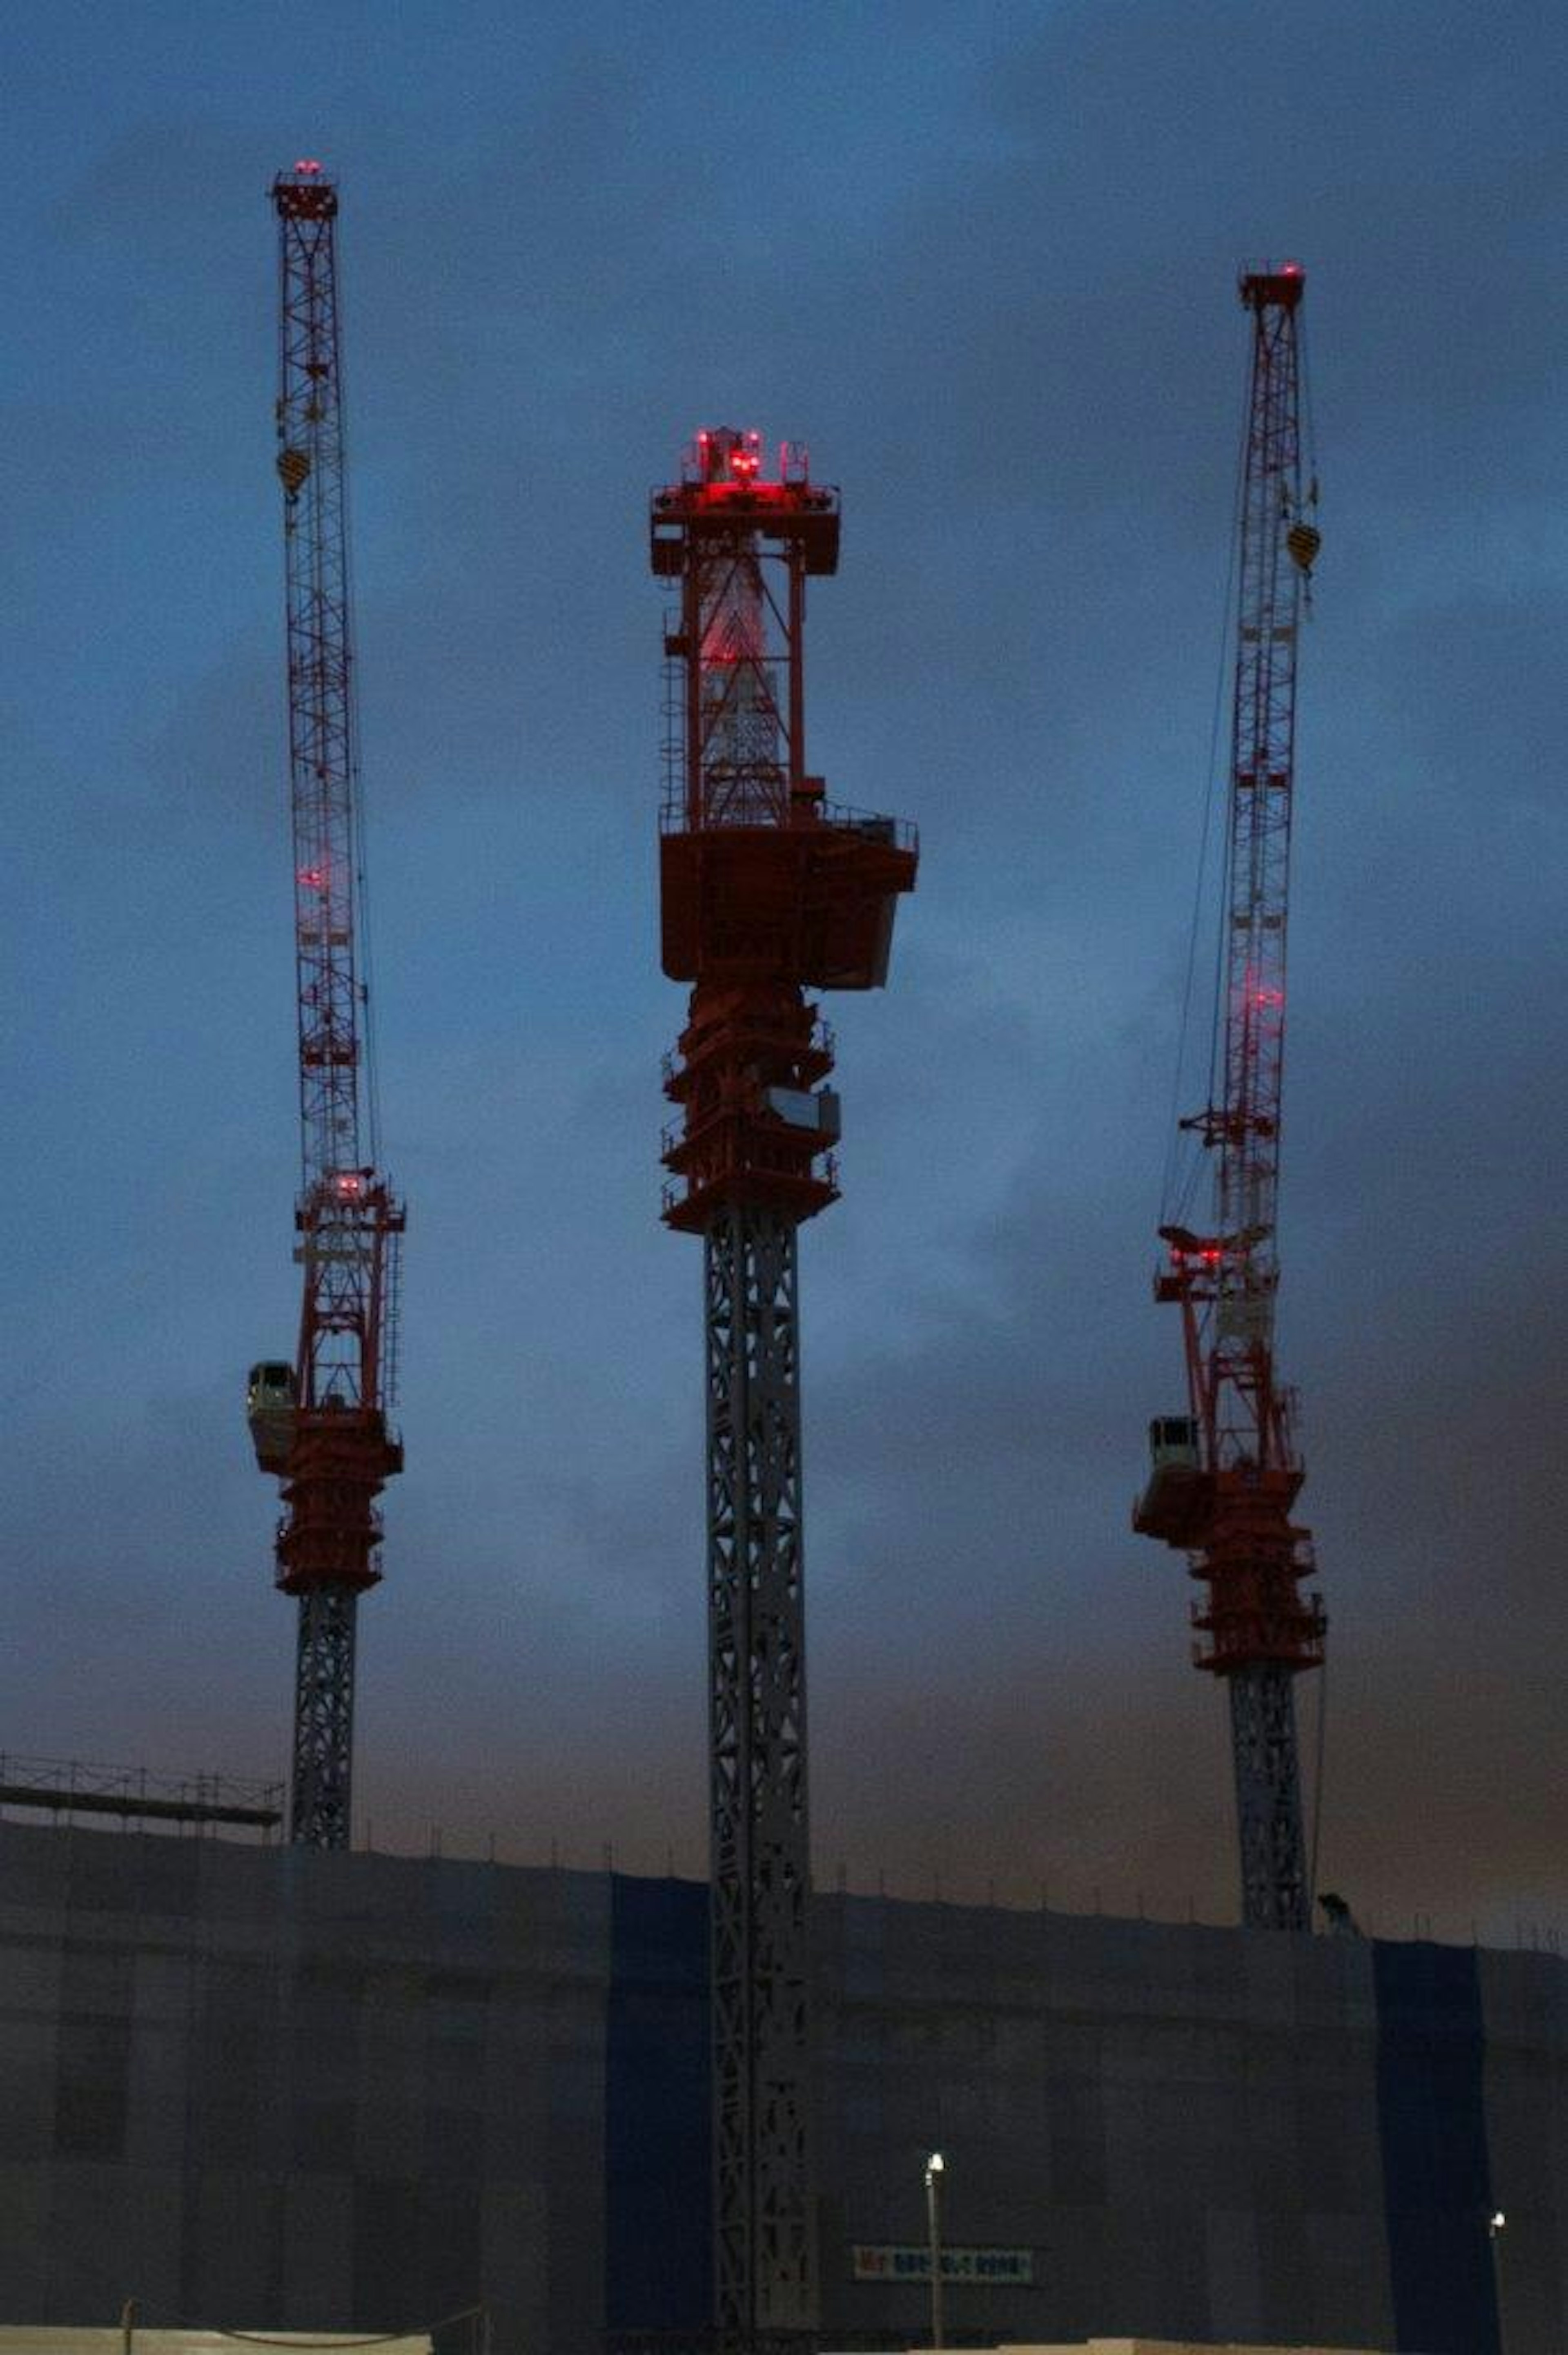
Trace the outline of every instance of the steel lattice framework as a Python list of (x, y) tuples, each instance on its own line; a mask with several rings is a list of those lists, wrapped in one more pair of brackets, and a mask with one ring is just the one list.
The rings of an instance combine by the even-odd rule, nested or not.
[(282, 1476), (284, 1510), (277, 1539), (277, 1582), (300, 1602), (291, 1837), (297, 1844), (340, 1848), (349, 1843), (356, 1605), (359, 1593), (380, 1578), (378, 1491), (403, 1461), (387, 1418), (394, 1390), (397, 1258), (405, 1212), (379, 1171), (366, 1036), (366, 989), (357, 964), (362, 868), (345, 506), (344, 419), (335, 240), (338, 193), (317, 164), (306, 161), (276, 179), (271, 197), (281, 229), (281, 353), (277, 470), (283, 489), (302, 1169), (295, 1222), (304, 1283), (295, 1364), (254, 1369), (250, 1416), (261, 1467)]
[(721, 2319), (744, 2330), (747, 2277), (758, 2274), (756, 2322), (769, 2328), (808, 2327), (815, 2318), (809, 2190), (812, 2179), (808, 1985), (809, 1825), (806, 1762), (796, 1223), (789, 1214), (733, 1206), (716, 1212), (704, 1234), (707, 1387), (713, 1989), (719, 2282), (726, 2291)]
[(724, 430), (698, 435), (679, 483), (653, 495), (652, 570), (679, 587), (679, 610), (666, 634), (670, 721), (661, 858), (663, 970), (694, 985), (678, 1057), (667, 1060), (666, 1091), (683, 1116), (664, 1136), (667, 1222), (703, 1236), (705, 1255), (716, 2322), (726, 2344), (749, 2347), (815, 2329), (818, 2319), (810, 2008), (809, 1868), (797, 1229), (836, 1197), (833, 1044), (805, 988), (878, 986), (885, 978), (895, 898), (914, 886), (917, 852), (911, 829), (832, 807), (805, 768), (803, 634), (806, 578), (836, 570), (840, 525), (836, 493), (811, 483), (803, 453), (784, 449), (779, 481), (763, 480), (759, 437)]
[(1299, 1592), (1314, 1563), (1308, 1532), (1290, 1518), (1305, 1472), (1292, 1433), (1293, 1394), (1277, 1381), (1273, 1329), (1279, 1273), (1277, 1234), (1298, 629), (1319, 536), (1308, 517), (1317, 487), (1303, 492), (1298, 325), (1304, 273), (1288, 264), (1246, 272), (1239, 291), (1253, 325), (1240, 521), (1239, 588), (1221, 975), (1210, 1104), (1182, 1124), (1213, 1152), (1213, 1227), (1202, 1234), (1171, 1219), (1160, 1231), (1170, 1253), (1155, 1292), (1181, 1308), (1191, 1415), (1153, 1425), (1154, 1473), (1134, 1517), (1138, 1529), (1188, 1550), (1191, 1571), (1209, 1590), (1192, 1615), (1204, 1638), (1193, 1657), (1229, 1684), (1245, 1921), (1255, 1927), (1308, 1928), (1311, 1897), (1303, 1829), (1292, 1680), (1321, 1661), (1325, 1620), (1319, 1599)]

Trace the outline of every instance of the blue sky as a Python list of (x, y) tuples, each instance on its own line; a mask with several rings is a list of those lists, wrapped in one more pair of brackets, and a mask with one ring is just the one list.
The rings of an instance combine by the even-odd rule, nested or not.
[(1303, 259), (1325, 544), (1304, 661), (1287, 1117), (1282, 1352), (1298, 1384), (1330, 1641), (1322, 1871), (1380, 1924), (1491, 1933), (1568, 1916), (1563, 1815), (1563, 833), (1565, 47), (1554, 10), (1420, 4), (802, 6), (771, 21), (673, 7), (139, 5), (15, 16), (5, 34), (14, 349), (1, 445), (13, 583), (0, 658), (8, 874), (6, 1123), (14, 1384), (0, 1736), (13, 1750), (264, 1773), (286, 1757), (292, 1611), (270, 1588), (271, 1491), (249, 1457), (241, 1385), (250, 1359), (292, 1346), (294, 1096), (275, 393), (273, 171), (311, 153), (341, 179), (357, 621), (386, 1153), (410, 1205), (403, 1416), (409, 1470), (387, 1496), (387, 1580), (364, 1610), (358, 1798), (380, 1844), (447, 1844), (698, 1870), (705, 1849), (698, 1250), (658, 1228), (659, 1062), (683, 1007), (658, 972), (654, 876), (661, 596), (646, 569), (644, 501), (700, 421), (801, 438), (845, 500), (843, 570), (811, 598), (810, 741), (836, 797), (916, 818), (925, 856), (885, 995), (838, 1003), (845, 1199), (803, 1238), (813, 1806), (821, 1870), (890, 1888), (1233, 1911), (1223, 1698), (1187, 1668), (1183, 1574), (1127, 1529), (1148, 1415), (1181, 1403), (1178, 1333), (1148, 1296), (1221, 639), (1245, 344), (1236, 263), (1287, 250)]

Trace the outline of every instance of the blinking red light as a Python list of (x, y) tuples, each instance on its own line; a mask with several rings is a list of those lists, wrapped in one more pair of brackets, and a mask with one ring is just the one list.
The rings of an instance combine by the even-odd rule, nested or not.
[(302, 159), (296, 162), (294, 168), (296, 175), (312, 176), (319, 174), (323, 167), (318, 159)]

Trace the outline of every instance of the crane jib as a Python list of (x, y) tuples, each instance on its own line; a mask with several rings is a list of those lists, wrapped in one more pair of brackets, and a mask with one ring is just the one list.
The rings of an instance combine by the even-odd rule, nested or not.
[(402, 1466), (402, 1446), (387, 1420), (395, 1393), (400, 1246), (406, 1213), (379, 1168), (361, 938), (359, 790), (352, 654), (337, 254), (338, 191), (314, 162), (279, 176), (270, 193), (280, 231), (280, 380), (275, 410), (277, 476), (282, 492), (301, 1178), (294, 1216), (302, 1290), (295, 1360), (268, 1359), (252, 1370), (249, 1413), (260, 1465), (281, 1479), (284, 1508), (276, 1540), (277, 1583), (300, 1601), (290, 1838), (297, 1844), (337, 1848), (349, 1842), (355, 1611), (358, 1594), (380, 1578), (378, 1490)]
[(1277, 1373), (1275, 1335), (1290, 843), (1294, 797), (1297, 673), (1300, 625), (1321, 540), (1314, 520), (1317, 483), (1303, 468), (1299, 314), (1305, 277), (1297, 263), (1246, 271), (1239, 290), (1251, 321), (1247, 420), (1238, 521), (1238, 576), (1225, 859), (1209, 1105), (1182, 1123), (1209, 1155), (1210, 1209), (1199, 1227), (1166, 1223), (1156, 1296), (1181, 1308), (1189, 1411), (1150, 1424), (1150, 1477), (1134, 1510), (1134, 1528), (1184, 1552), (1205, 1593), (1193, 1606), (1194, 1660), (1229, 1686), (1245, 1921), (1261, 1926), (1308, 1927), (1311, 1894), (1303, 1843), (1289, 1680), (1321, 1661), (1325, 1620), (1319, 1599), (1300, 1590), (1314, 1563), (1308, 1532), (1291, 1518), (1304, 1473), (1294, 1438), (1293, 1398)]

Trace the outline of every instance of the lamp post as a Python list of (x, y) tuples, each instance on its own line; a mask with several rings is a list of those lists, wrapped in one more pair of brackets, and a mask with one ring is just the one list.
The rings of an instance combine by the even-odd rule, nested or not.
[(1507, 2223), (1506, 2213), (1500, 2208), (1492, 2210), (1488, 2218), (1489, 2241), (1492, 2263), (1495, 2304), (1497, 2307), (1499, 2342), (1499, 2350), (1506, 2355), (1507, 2333), (1504, 2326), (1502, 2306), (1501, 2254), (1500, 2244)]
[(933, 2350), (939, 2350), (944, 2348), (941, 2192), (946, 2161), (938, 2149), (930, 2153), (925, 2169), (930, 2266), (931, 2339)]

